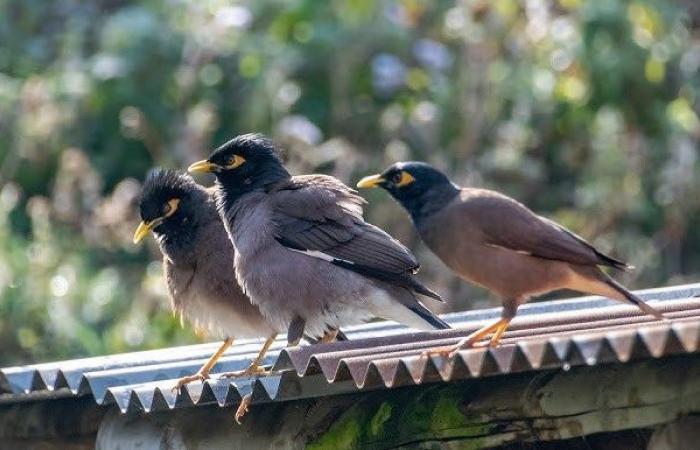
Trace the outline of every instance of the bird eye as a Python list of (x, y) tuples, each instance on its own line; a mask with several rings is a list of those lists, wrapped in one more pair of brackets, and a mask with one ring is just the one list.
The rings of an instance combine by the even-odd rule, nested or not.
[(392, 182), (395, 186), (399, 187), (403, 187), (415, 181), (415, 178), (409, 173), (405, 171), (401, 171), (396, 173), (396, 174), (392, 176)]
[(234, 155), (228, 159), (226, 163), (226, 168), (229, 169), (234, 169), (238, 167), (243, 164), (246, 160), (242, 156), (238, 155)]
[(169, 217), (174, 214), (177, 209), (179, 205), (180, 199), (176, 198), (175, 198), (168, 200), (168, 202), (164, 204), (163, 209), (163, 216), (165, 217)]

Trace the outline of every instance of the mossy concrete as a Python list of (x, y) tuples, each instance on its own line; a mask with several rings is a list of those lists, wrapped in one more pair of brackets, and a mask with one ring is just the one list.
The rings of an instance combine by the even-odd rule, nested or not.
[(472, 417), (465, 411), (460, 409), (460, 402), (463, 397), (461, 385), (427, 387), (418, 391), (414, 389), (400, 389), (393, 391), (378, 392), (366, 396), (351, 407), (324, 433), (307, 445), (308, 450), (332, 450), (350, 448), (379, 448), (394, 447), (415, 442), (439, 439), (469, 438), (473, 442), (473, 446), (463, 448), (480, 448), (482, 437), (488, 435), (495, 425), (482, 423), (479, 417)]

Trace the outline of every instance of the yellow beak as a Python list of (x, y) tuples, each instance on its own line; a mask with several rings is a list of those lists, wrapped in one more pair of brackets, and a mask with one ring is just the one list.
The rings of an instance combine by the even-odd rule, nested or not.
[(134, 234), (133, 241), (134, 245), (140, 243), (152, 230), (158, 223), (157, 221), (153, 221), (149, 222), (142, 221), (138, 226)]
[(202, 160), (192, 164), (188, 168), (188, 172), (193, 173), (209, 173), (214, 172), (218, 170), (219, 166), (210, 162), (206, 160)]
[(377, 187), (382, 183), (386, 181), (381, 175), (378, 174), (365, 177), (358, 182), (357, 185), (358, 188), (373, 188)]

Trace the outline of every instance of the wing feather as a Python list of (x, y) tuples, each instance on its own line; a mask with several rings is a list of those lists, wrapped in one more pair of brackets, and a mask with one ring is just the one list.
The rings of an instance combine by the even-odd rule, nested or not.
[(376, 226), (366, 223), (362, 217), (362, 198), (335, 178), (318, 175), (295, 177), (272, 193), (274, 200), (274, 220), (277, 239), (281, 244), (298, 251), (303, 251), (313, 256), (328, 255), (330, 261), (337, 260), (337, 264), (366, 276), (377, 278), (407, 287), (417, 292), (439, 298), (436, 294), (420, 284), (412, 275), (420, 267), (412, 253), (401, 243)]
[(464, 190), (460, 208), (465, 215), (464, 219), (476, 225), (483, 234), (487, 244), (507, 248), (514, 251), (521, 252), (545, 259), (559, 260), (575, 264), (590, 265), (606, 265), (621, 269), (628, 268), (627, 264), (600, 252), (584, 239), (551, 220), (537, 215), (520, 203), (496, 192), (483, 190)]

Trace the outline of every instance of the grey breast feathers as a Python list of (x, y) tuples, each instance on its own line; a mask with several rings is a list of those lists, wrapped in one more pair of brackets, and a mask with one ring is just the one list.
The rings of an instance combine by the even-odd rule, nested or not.
[[(253, 305), (236, 280), (234, 262), (235, 251), (217, 211), (210, 191), (210, 197), (200, 207), (194, 248), (192, 252), (193, 264), (191, 271), (191, 279), (184, 284), (181, 295), (173, 295), (176, 312), (183, 314), (199, 327), (206, 328), (231, 337), (261, 337), (270, 333), (272, 329), (260, 312), (257, 306)], [(185, 268), (172, 267), (172, 271), (185, 281)]]
[(167, 256), (163, 256), (163, 268), (167, 286), (171, 301), (171, 308), (178, 313), (181, 312), (184, 304), (191, 300), (193, 294), (192, 283), (195, 273), (195, 269), (194, 265), (177, 265)]

